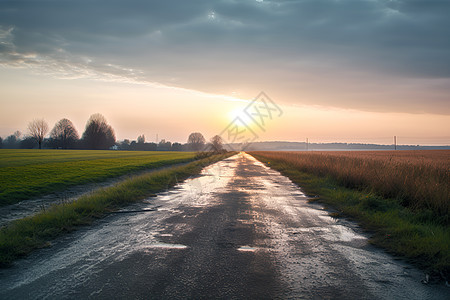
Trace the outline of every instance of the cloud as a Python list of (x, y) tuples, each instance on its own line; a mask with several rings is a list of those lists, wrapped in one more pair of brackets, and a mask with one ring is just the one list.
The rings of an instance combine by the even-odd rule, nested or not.
[(58, 49), (51, 55), (47, 55), (34, 52), (19, 52), (13, 41), (13, 27), (5, 29), (0, 28), (0, 66), (19, 68), (26, 68), (31, 69), (39, 73), (51, 74), (58, 78), (69, 79), (85, 78), (96, 79), (100, 79), (112, 81), (116, 80), (127, 81), (134, 81), (138, 82), (139, 72), (132, 69), (128, 69), (110, 64), (102, 65), (95, 65), (91, 59), (85, 57), (73, 56), (62, 49)]
[(369, 110), (386, 111), (449, 113), (448, 99), (450, 82), (450, 24), (450, 2), (443, 0), (402, 1), (390, 0), (296, 0), (277, 1), (197, 0), (191, 1), (171, 0), (167, 1), (129, 1), (125, 4), (121, 1), (53, 1), (3, 2), (0, 6), (0, 24), (2, 28), (0, 49), (3, 65), (48, 65), (74, 76), (86, 76), (85, 72), (116, 75), (145, 81), (215, 93), (239, 92), (243, 97), (251, 98), (260, 90), (265, 90), (285, 104), (313, 104)]

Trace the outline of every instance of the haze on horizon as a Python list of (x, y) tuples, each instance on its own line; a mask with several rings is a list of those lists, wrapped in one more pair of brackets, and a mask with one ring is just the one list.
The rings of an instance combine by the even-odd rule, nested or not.
[(135, 139), (143, 133), (150, 142), (157, 136), (173, 142), (185, 142), (190, 132), (200, 131), (208, 138), (221, 132), (260, 91), (265, 91), (283, 111), (283, 115), (268, 125), (258, 140), (304, 141), (308, 137), (311, 142), (355, 142), (389, 144), (395, 134), (401, 144), (450, 145), (450, 2), (443, 0), (307, 0), (272, 1), (262, 0), (180, 1), (87, 1), (0, 1), (0, 136), (4, 138), (17, 130), (26, 132), (27, 123), (35, 118), (45, 118), (51, 127), (62, 118), (71, 119), (81, 135), (90, 114), (102, 113), (115, 130), (118, 139)]

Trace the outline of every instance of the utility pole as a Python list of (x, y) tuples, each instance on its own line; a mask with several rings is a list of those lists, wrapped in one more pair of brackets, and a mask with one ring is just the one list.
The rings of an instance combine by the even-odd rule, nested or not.
[(394, 136), (394, 150), (397, 150), (397, 138), (398, 137)]
[(306, 139), (306, 151), (308, 151), (308, 148), (309, 144), (308, 146), (309, 142), (307, 137)]
[(156, 144), (158, 144), (158, 134), (156, 134)]

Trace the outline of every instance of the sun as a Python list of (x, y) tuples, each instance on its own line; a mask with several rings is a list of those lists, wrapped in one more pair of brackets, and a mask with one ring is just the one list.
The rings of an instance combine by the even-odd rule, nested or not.
[(228, 115), (229, 122), (235, 122), (238, 118), (240, 122), (245, 123), (242, 125), (245, 125), (249, 127), (253, 124), (253, 120), (252, 119), (246, 112), (245, 114), (245, 107), (237, 107), (229, 112)]

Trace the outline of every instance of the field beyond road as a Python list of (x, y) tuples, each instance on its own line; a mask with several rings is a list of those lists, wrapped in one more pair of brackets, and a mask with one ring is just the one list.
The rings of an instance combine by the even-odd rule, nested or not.
[(425, 209), (430, 210), (447, 224), (450, 211), (449, 194), (450, 150), (426, 150), (418, 151), (413, 151), (354, 151), (312, 152), (255, 152), (256, 155), (288, 163), (302, 171), (320, 176), (328, 176), (338, 181), (338, 183), (346, 187), (362, 190), (369, 190), (384, 197), (397, 198), (403, 206), (415, 209)]
[(450, 150), (426, 150), (424, 151), (376, 151), (340, 152), (249, 152), (256, 158), (282, 173), (296, 183), (309, 195), (315, 195), (317, 199), (332, 206), (342, 214), (357, 219), (365, 228), (374, 232), (372, 242), (402, 256), (412, 259), (430, 272), (437, 271), (446, 278), (450, 278), (450, 240), (449, 219), (450, 205), (449, 196)]
[(66, 189), (68, 187), (91, 182), (100, 182), (106, 179), (149, 168), (156, 168), (178, 163), (187, 162), (194, 159), (196, 153), (190, 152), (166, 152), (134, 151), (108, 151), (86, 150), (14, 150), (0, 149), (0, 207), (45, 194)]

